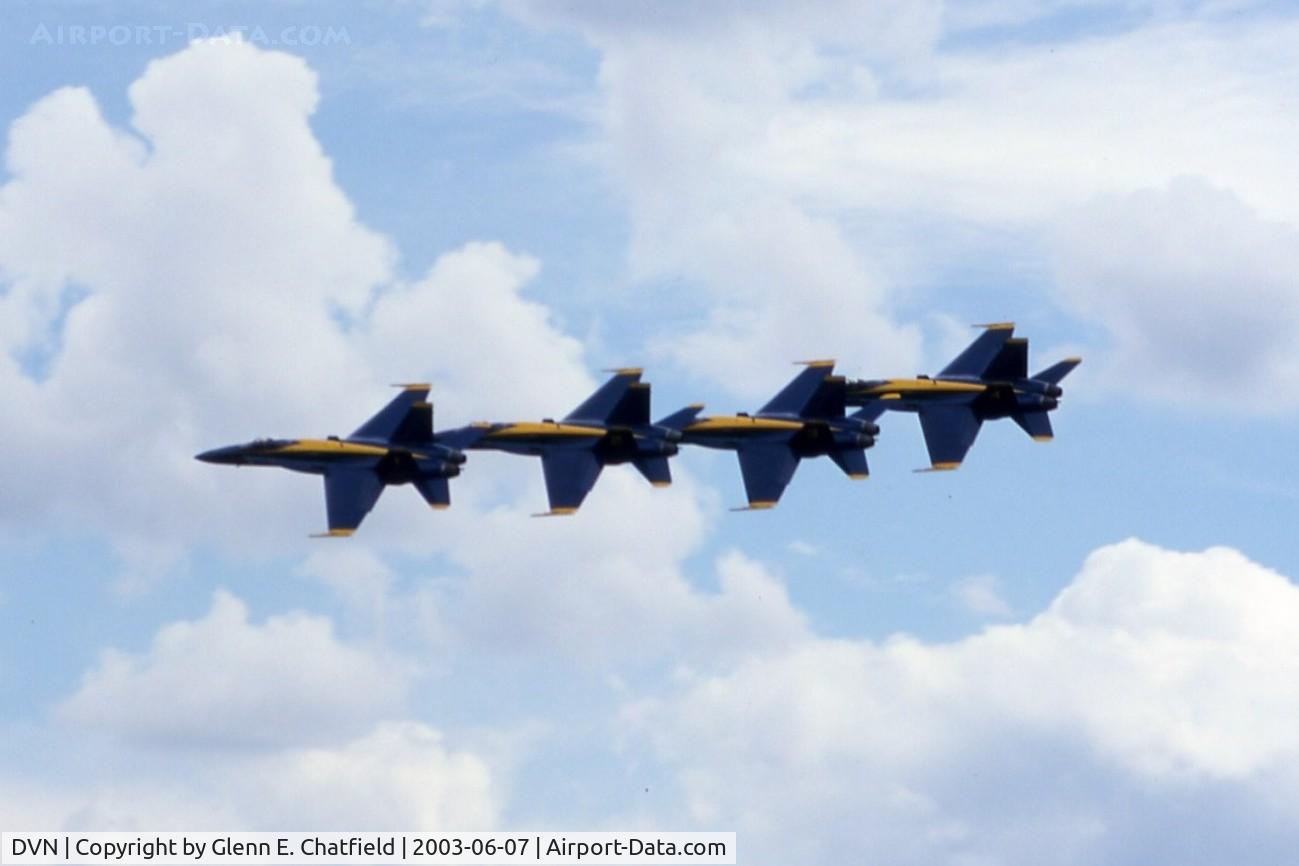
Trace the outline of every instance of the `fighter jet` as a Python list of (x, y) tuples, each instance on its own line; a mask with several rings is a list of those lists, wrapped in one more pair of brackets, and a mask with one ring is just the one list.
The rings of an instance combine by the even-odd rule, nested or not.
[(876, 418), (888, 409), (918, 413), (932, 466), (923, 471), (953, 470), (961, 465), (984, 421), (1010, 417), (1036, 441), (1048, 441), (1054, 436), (1048, 413), (1056, 409), (1063, 392), (1058, 383), (1082, 361), (1076, 357), (1068, 358), (1031, 377), (1027, 375), (1028, 339), (1013, 337), (1014, 323), (979, 324), (985, 331), (935, 377), (919, 376), (913, 379), (858, 380), (847, 383), (847, 404), (862, 406), (866, 417)]
[(482, 434), (466, 427), (451, 434), (434, 435), (431, 403), (427, 402), (428, 384), (401, 384), (402, 392), (359, 428), (344, 439), (333, 435), (323, 439), (260, 439), (244, 444), (214, 449), (196, 455), (196, 459), (214, 464), (276, 466), (324, 477), (328, 531), (312, 537), (345, 537), (353, 534), (387, 485), (413, 484), (429, 505), (438, 510), (450, 506), (448, 479), (457, 476), (465, 459), (461, 449)]
[(547, 418), (539, 422), (494, 423), (482, 422), (471, 426), (482, 434), (466, 447), (501, 451), (541, 457), (550, 510), (534, 516), (561, 516), (575, 513), (607, 465), (630, 463), (654, 486), (667, 486), (672, 482), (668, 459), (677, 453), (683, 425), (694, 419), (703, 406), (692, 405), (654, 423), (650, 422), (650, 384), (641, 382), (642, 369), (624, 368), (611, 371), (615, 374), (580, 405), (559, 421)]
[(827, 455), (852, 479), (865, 479), (869, 472), (864, 449), (872, 446), (879, 427), (859, 413), (845, 418), (845, 379), (833, 375), (833, 360), (800, 362), (807, 367), (755, 414), (704, 417), (687, 424), (682, 432), (684, 443), (736, 451), (749, 504), (738, 511), (774, 508), (802, 458)]

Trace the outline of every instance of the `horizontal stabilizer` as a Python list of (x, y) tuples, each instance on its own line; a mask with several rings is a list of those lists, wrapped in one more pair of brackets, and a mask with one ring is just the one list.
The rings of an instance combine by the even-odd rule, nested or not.
[(490, 424), (479, 423), (443, 431), (436, 434), (435, 441), (439, 444), (453, 449), (462, 450), (474, 446), (490, 432), (492, 428)]
[(1077, 366), (1081, 363), (1081, 358), (1071, 357), (1057, 363), (1037, 374), (1032, 378), (1053, 384), (1057, 384)]
[(541, 459), (550, 507), (553, 513), (570, 513), (578, 508), (594, 485), (602, 469), (602, 465), (595, 453), (585, 448), (556, 450), (543, 454)]
[(852, 479), (863, 479), (868, 476), (869, 472), (865, 450), (861, 448), (849, 448), (829, 452), (829, 456), (840, 469)]
[(1029, 436), (1038, 441), (1045, 441), (1053, 438), (1053, 431), (1049, 416), (1046, 411), (1036, 410), (1025, 412), (1016, 412), (1011, 416), (1014, 420)]
[(849, 417), (853, 418), (873, 422), (885, 413), (888, 407), (887, 402), (880, 400), (876, 400), (864, 406)]
[(823, 386), (826, 378), (832, 374), (833, 362), (813, 362), (788, 383), (781, 391), (759, 410), (758, 415), (782, 414), (798, 416), (802, 414)]
[(659, 420), (655, 425), (673, 430), (680, 431), (693, 422), (704, 408), (702, 404), (692, 404)]
[(324, 476), (324, 482), (328, 523), (330, 535), (354, 531), (373, 507), (383, 490), (384, 484), (373, 470), (366, 468), (339, 467), (328, 470)]
[(672, 481), (668, 457), (659, 455), (634, 458), (633, 465), (653, 486), (669, 486)]
[(986, 370), (1013, 334), (1013, 325), (1008, 322), (984, 326), (985, 331), (939, 373), (939, 377), (966, 376), (980, 377)]
[(426, 385), (408, 385), (382, 409), (351, 434), (349, 438), (409, 442), (429, 442), (432, 437), (432, 407), (427, 400), (429, 389)]
[(414, 480), (414, 485), (426, 502), (434, 509), (443, 509), (450, 506), (450, 491), (448, 478), (443, 476), (425, 476)]
[(920, 413), (920, 422), (933, 469), (953, 469), (960, 465), (978, 434), (981, 422), (969, 405), (940, 405), (923, 408)]
[(564, 418), (565, 422), (584, 421), (605, 424), (621, 403), (632, 384), (639, 381), (641, 370), (629, 369), (618, 372), (601, 386), (589, 397)]
[(740, 446), (737, 453), (750, 508), (770, 508), (777, 503), (797, 468), (800, 459), (786, 442), (756, 442)]

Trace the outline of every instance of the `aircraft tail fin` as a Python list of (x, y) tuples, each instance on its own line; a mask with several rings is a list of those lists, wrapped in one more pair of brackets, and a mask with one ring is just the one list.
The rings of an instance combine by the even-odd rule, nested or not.
[(1013, 420), (1032, 438), (1036, 441), (1048, 441), (1052, 439), (1054, 434), (1048, 413), (1042, 410), (1016, 412), (1012, 416)]
[(1067, 358), (1036, 374), (1033, 378), (1053, 384), (1057, 384), (1077, 366), (1081, 363), (1081, 358), (1077, 357)]
[(668, 457), (660, 455), (638, 457), (633, 460), (633, 465), (653, 486), (660, 487), (669, 486), (672, 482)]
[(1028, 343), (1027, 338), (1012, 338), (1007, 341), (982, 374), (983, 378), (994, 381), (1017, 381), (1027, 377)]
[(609, 419), (617, 412), (628, 391), (633, 384), (639, 382), (642, 371), (638, 368), (622, 368), (614, 371), (614, 375), (564, 418), (565, 421), (584, 421), (602, 423), (609, 423)]
[(631, 384), (622, 398), (606, 418), (606, 423), (612, 426), (638, 427), (648, 425), (650, 421), (651, 399), (651, 384), (637, 381)]
[(414, 480), (414, 485), (423, 498), (432, 508), (441, 510), (450, 506), (450, 491), (448, 478), (443, 476), (424, 476)]
[(781, 391), (759, 410), (758, 415), (776, 414), (801, 415), (822, 389), (827, 378), (833, 373), (834, 361), (811, 361), (805, 362), (806, 368), (790, 381)]
[(978, 326), (986, 329), (977, 338), (938, 374), (939, 378), (958, 376), (982, 376), (1013, 335), (1014, 323), (996, 323)]
[(349, 438), (410, 442), (426, 442), (432, 439), (433, 414), (431, 405), (428, 401), (429, 385), (422, 383), (402, 385), (403, 390), (377, 413), (351, 434)]
[(869, 475), (869, 470), (865, 450), (861, 448), (846, 448), (838, 450), (831, 451), (829, 455), (834, 462), (846, 475), (855, 480), (864, 479)]

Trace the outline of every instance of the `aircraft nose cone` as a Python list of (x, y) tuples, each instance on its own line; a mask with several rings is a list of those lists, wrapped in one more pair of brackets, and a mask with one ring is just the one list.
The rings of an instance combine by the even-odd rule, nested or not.
[(235, 446), (229, 446), (208, 450), (195, 455), (195, 459), (208, 463), (233, 465), (243, 463), (242, 449)]

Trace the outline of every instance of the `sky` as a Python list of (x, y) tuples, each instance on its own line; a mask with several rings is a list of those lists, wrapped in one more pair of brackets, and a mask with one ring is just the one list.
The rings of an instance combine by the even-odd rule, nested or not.
[[(1299, 174), (1299, 17), (1287, 4), (1183, 0), (620, 4), (532, 2), (0, 5), (0, 442), (0, 827), (87, 830), (735, 830), (745, 864), (1290, 863), (1299, 840), (1299, 455)], [(747, 514), (733, 456), (689, 449), (673, 461), (674, 486), (656, 491), (627, 467), (608, 469), (576, 517), (533, 521), (546, 496), (534, 459), (473, 453), (445, 511), (432, 514), (411, 489), (390, 489), (353, 539), (310, 540), (325, 524), (319, 481), (289, 473), (198, 464), (195, 452), (256, 437), (346, 434), (391, 397), (390, 382), (430, 381), (438, 426), (562, 416), (615, 367), (643, 365), (661, 415), (698, 400), (717, 414), (756, 409), (810, 358), (835, 358), (843, 374), (868, 378), (938, 371), (988, 321), (1015, 321), (1037, 368), (1078, 353), (1050, 444), (1033, 443), (1008, 421), (988, 425), (959, 472), (914, 475), (928, 461), (914, 416), (885, 416), (866, 482), (850, 482), (827, 460), (805, 462), (776, 510)]]

